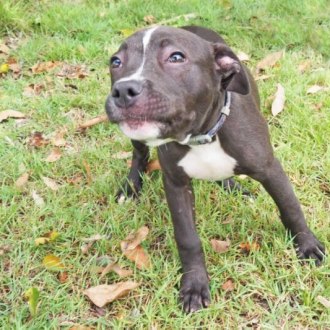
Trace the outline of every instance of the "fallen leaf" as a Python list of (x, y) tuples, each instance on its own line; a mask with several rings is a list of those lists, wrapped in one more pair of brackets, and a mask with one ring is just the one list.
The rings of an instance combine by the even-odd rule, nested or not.
[(311, 66), (312, 62), (310, 60), (306, 60), (302, 62), (298, 65), (298, 71), (301, 73), (303, 73), (308, 70)]
[(83, 254), (87, 254), (89, 250), (96, 241), (103, 239), (107, 239), (108, 237), (104, 235), (96, 234), (89, 238), (87, 238), (81, 239), (85, 242), (87, 242), (87, 244), (83, 244), (81, 247), (81, 250)]
[(48, 72), (52, 70), (62, 64), (62, 62), (58, 61), (47, 61), (45, 62), (40, 62), (34, 65), (30, 68), (32, 72), (32, 73), (36, 74), (44, 72)]
[(147, 173), (149, 174), (154, 171), (157, 170), (161, 170), (161, 166), (158, 159), (154, 160), (152, 160), (148, 162), (146, 170)]
[(26, 115), (21, 112), (14, 110), (7, 110), (0, 112), (0, 124), (3, 121), (8, 119), (9, 118), (26, 118)]
[(86, 172), (87, 184), (90, 185), (91, 185), (92, 181), (92, 177), (91, 173), (90, 166), (86, 160), (83, 160), (82, 162)]
[(36, 147), (38, 148), (47, 145), (49, 142), (49, 140), (44, 137), (43, 133), (39, 132), (34, 132), (29, 138), (28, 142), (30, 146)]
[(125, 269), (121, 267), (121, 266), (114, 262), (109, 264), (103, 269), (101, 273), (100, 278), (102, 278), (108, 273), (111, 271), (115, 272), (116, 273), (121, 277), (125, 277), (129, 276), (133, 274), (133, 271), (129, 269)]
[(96, 234), (88, 238), (83, 238), (82, 241), (87, 242), (93, 242), (93, 243), (99, 240), (106, 239), (108, 239), (108, 236), (104, 235)]
[(84, 291), (84, 294), (87, 295), (90, 300), (98, 307), (102, 307), (111, 302), (119, 298), (127, 295), (131, 291), (135, 289), (140, 285), (138, 283), (131, 281), (125, 282), (119, 282), (115, 284), (109, 285), (101, 285), (90, 288)]
[(132, 152), (130, 151), (122, 151), (115, 153), (112, 157), (112, 158), (117, 159), (126, 159), (131, 157), (132, 156)]
[(330, 300), (319, 295), (319, 296), (316, 297), (316, 300), (324, 306), (324, 307), (329, 308), (330, 308)]
[(65, 141), (64, 137), (66, 133), (66, 130), (60, 130), (56, 132), (55, 135), (51, 140), (52, 144), (57, 147), (62, 147), (66, 146), (66, 139)]
[(285, 99), (285, 91), (282, 85), (281, 84), (277, 84), (277, 90), (274, 99), (272, 103), (271, 111), (273, 116), (275, 116), (279, 114), (284, 109)]
[(140, 245), (138, 245), (132, 250), (123, 250), (123, 247), (122, 249), (123, 253), (128, 259), (132, 261), (136, 264), (137, 268), (142, 269), (146, 269), (150, 268), (151, 264), (151, 263), (150, 259), (148, 255)]
[(91, 327), (83, 325), (75, 325), (72, 327), (68, 329), (71, 330), (95, 330), (95, 328), (93, 327)]
[(51, 190), (56, 191), (59, 189), (59, 186), (53, 179), (46, 177), (43, 176), (42, 179), (46, 186), (51, 189)]
[(243, 253), (247, 253), (247, 254), (251, 251), (256, 251), (260, 249), (260, 245), (258, 243), (254, 242), (251, 243), (247, 242), (245, 243), (241, 243), (239, 246)]
[(27, 183), (29, 178), (29, 173), (27, 172), (25, 173), (24, 173), (16, 180), (15, 185), (16, 187), (20, 189), (24, 187)]
[(82, 182), (84, 177), (82, 173), (78, 173), (69, 178), (66, 178), (66, 182), (72, 185), (78, 186), (76, 185), (78, 185)]
[(57, 73), (57, 76), (69, 79), (74, 79), (78, 78), (81, 79), (86, 77), (87, 75), (88, 77), (88, 71), (86, 66), (84, 65), (74, 65), (64, 64), (60, 72)]
[(47, 233), (43, 235), (42, 236), (35, 239), (35, 244), (36, 246), (43, 245), (45, 244), (53, 241), (56, 240), (59, 235), (59, 233), (55, 231), (54, 231)]
[(100, 123), (108, 121), (108, 119), (107, 115), (100, 115), (85, 122), (79, 125), (79, 129), (85, 129)]
[(269, 75), (263, 74), (265, 75), (258, 75), (254, 77), (255, 81), (262, 81), (270, 78), (274, 75)]
[(237, 54), (238, 59), (242, 62), (248, 62), (250, 59), (249, 55), (241, 51), (240, 50)]
[(146, 226), (142, 226), (142, 227), (138, 229), (135, 233), (133, 232), (128, 235), (121, 243), (121, 245), (122, 251), (131, 250), (135, 249), (144, 239), (145, 241), (145, 239), (149, 232), (149, 228)]
[(0, 65), (0, 74), (5, 74), (9, 72), (9, 65), (10, 64), (4, 63)]
[(234, 283), (232, 279), (228, 279), (222, 286), (222, 289), (225, 291), (230, 292), (234, 290), (235, 288), (235, 287)]
[(10, 71), (12, 72), (15, 79), (19, 77), (21, 73), (21, 69), (20, 65), (15, 61), (17, 60), (13, 60), (10, 62), (8, 61)]
[(68, 273), (66, 272), (60, 272), (57, 277), (60, 283), (63, 284), (67, 282), (68, 280)]
[(65, 268), (60, 258), (54, 255), (46, 255), (43, 260), (43, 262), (42, 262), (45, 268), (49, 270), (53, 270), (56, 271), (61, 270)]
[(42, 197), (34, 190), (31, 193), (31, 195), (35, 203), (38, 207), (42, 207), (46, 204), (45, 203)]
[(5, 44), (1, 43), (0, 46), (0, 53), (4, 53), (2, 54), (8, 55), (10, 52), (10, 48)]
[(60, 149), (56, 147), (56, 148), (53, 149), (50, 154), (46, 157), (45, 161), (48, 162), (55, 162), (60, 159), (62, 155)]
[(4, 245), (0, 246), (0, 257), (4, 255), (6, 253), (10, 252), (11, 248), (10, 245)]
[(223, 241), (219, 240), (211, 239), (211, 244), (214, 251), (218, 253), (224, 253), (228, 251), (230, 246), (230, 240)]
[(276, 63), (283, 57), (284, 53), (284, 51), (282, 50), (277, 52), (276, 52), (268, 55), (260, 61), (258, 62), (256, 67), (257, 71), (257, 72), (264, 71), (266, 68), (275, 66)]
[(25, 299), (27, 299), (31, 316), (34, 317), (37, 313), (37, 307), (39, 299), (39, 290), (36, 288), (29, 288), (24, 294)]
[(132, 29), (121, 29), (120, 32), (124, 38), (126, 38), (130, 36), (130, 35), (134, 33), (134, 30)]
[(318, 85), (315, 85), (311, 86), (309, 89), (308, 87), (307, 94), (313, 94), (317, 93), (321, 91), (327, 90), (327, 88), (323, 86)]
[(23, 92), (23, 96), (28, 97), (32, 97), (37, 96), (41, 94), (42, 90), (44, 90), (44, 85), (40, 84), (31, 84), (26, 87), (25, 87)]
[(144, 19), (143, 19), (145, 23), (149, 25), (157, 23), (156, 22), (156, 18), (152, 15), (148, 15), (144, 16)]

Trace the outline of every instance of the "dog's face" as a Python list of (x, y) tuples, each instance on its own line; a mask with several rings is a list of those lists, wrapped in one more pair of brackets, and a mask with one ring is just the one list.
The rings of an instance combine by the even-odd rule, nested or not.
[(106, 110), (110, 120), (118, 124), (123, 132), (132, 139), (142, 141), (150, 145), (158, 145), (171, 140), (182, 141), (191, 134), (198, 133), (210, 111), (212, 111), (222, 99), (221, 92), (224, 88), (228, 88), (233, 81), (233, 77), (243, 70), (237, 58), (225, 44), (212, 44), (192, 33), (181, 29), (166, 27), (155, 27), (137, 32), (123, 42), (118, 51), (111, 57), (110, 66), (112, 85), (112, 90), (106, 101)]

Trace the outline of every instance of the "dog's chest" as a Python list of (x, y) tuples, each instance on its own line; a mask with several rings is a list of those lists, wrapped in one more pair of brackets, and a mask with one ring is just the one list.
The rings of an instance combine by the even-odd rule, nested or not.
[(211, 180), (221, 180), (230, 177), (234, 175), (234, 169), (237, 163), (235, 159), (228, 155), (223, 149), (217, 137), (217, 140), (213, 142), (208, 144), (193, 146), (191, 148), (188, 152), (177, 164), (182, 167), (187, 175), (192, 178)]

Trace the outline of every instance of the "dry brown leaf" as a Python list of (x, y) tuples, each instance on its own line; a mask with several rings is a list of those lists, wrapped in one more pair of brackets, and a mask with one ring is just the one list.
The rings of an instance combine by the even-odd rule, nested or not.
[(129, 276), (133, 274), (133, 271), (130, 269), (125, 269), (123, 268), (118, 264), (114, 262), (109, 264), (103, 269), (101, 273), (100, 278), (102, 278), (108, 273), (112, 271), (116, 273), (121, 277), (125, 277)]
[(130, 150), (129, 152), (125, 151), (121, 151), (116, 153), (112, 156), (112, 158), (117, 159), (126, 159), (131, 157), (132, 156), (132, 152)]
[(29, 173), (27, 172), (25, 173), (24, 173), (16, 180), (15, 185), (17, 188), (21, 189), (27, 184), (29, 177)]
[(281, 84), (277, 84), (277, 90), (274, 99), (272, 103), (271, 111), (273, 116), (275, 116), (279, 114), (279, 113), (283, 111), (285, 102), (285, 91), (282, 85)]
[(211, 239), (211, 244), (214, 251), (218, 253), (224, 253), (228, 251), (230, 246), (230, 240), (223, 241), (219, 240)]
[(49, 140), (45, 138), (42, 132), (35, 132), (33, 133), (32, 133), (28, 141), (28, 143), (30, 146), (37, 147), (37, 148), (40, 147), (47, 145), (49, 142)]
[(11, 72), (12, 72), (15, 79), (16, 79), (20, 76), (21, 72), (21, 68), (19, 64), (15, 61), (17, 60), (12, 59), (10, 60), (8, 60), (9, 68)]
[(46, 204), (45, 203), (42, 197), (34, 190), (31, 193), (31, 195), (35, 203), (38, 207), (42, 207)]
[(5, 44), (1, 43), (0, 46), (0, 53), (4, 53), (2, 54), (8, 55), (10, 52), (10, 48)]
[(71, 177), (66, 179), (66, 182), (72, 185), (78, 186), (76, 185), (78, 185), (82, 182), (84, 177), (82, 173), (78, 173), (76, 174)]
[[(75, 325), (72, 327), (68, 329), (71, 330), (95, 330), (95, 327), (91, 327), (83, 325)], [(105, 316), (103, 315), (105, 314), (101, 315), (99, 316)]]
[(317, 93), (321, 91), (327, 90), (327, 88), (323, 86), (318, 85), (315, 85), (311, 86), (309, 89), (308, 87), (307, 94), (313, 94)]
[(149, 232), (149, 228), (146, 226), (142, 226), (142, 227), (138, 229), (135, 233), (133, 232), (128, 235), (121, 243), (121, 245), (122, 251), (131, 250), (135, 249), (144, 239), (145, 241), (145, 239)]
[(268, 55), (259, 62), (258, 61), (256, 68), (258, 73), (259, 72), (264, 70), (267, 68), (275, 66), (275, 65), (283, 56), (284, 55), (284, 51), (282, 50), (277, 52), (276, 52)]
[(101, 285), (90, 288), (84, 291), (84, 294), (87, 295), (90, 300), (98, 307), (102, 307), (111, 302), (119, 298), (127, 295), (131, 291), (135, 289), (140, 285), (138, 283), (131, 281), (125, 282), (119, 282), (115, 284), (109, 285)]
[(89, 186), (92, 182), (92, 177), (91, 173), (90, 166), (87, 161), (83, 160), (82, 162), (86, 172), (87, 182), (87, 183)]
[(88, 244), (84, 244), (81, 246), (81, 250), (83, 254), (87, 254), (90, 249), (96, 241), (103, 239), (107, 239), (108, 237), (105, 235), (96, 234), (92, 236), (81, 240)]
[(7, 110), (0, 112), (0, 124), (3, 121), (8, 119), (9, 118), (26, 118), (26, 115), (21, 112), (14, 110)]
[(148, 15), (144, 16), (144, 19), (143, 19), (145, 23), (149, 25), (154, 24), (157, 22), (156, 18), (152, 15)]
[(242, 62), (248, 62), (250, 59), (249, 55), (241, 51), (240, 50), (237, 54), (238, 59)]
[(265, 75), (258, 75), (254, 77), (255, 81), (261, 81), (266, 80), (272, 77), (274, 75), (269, 75), (263, 74)]
[(45, 161), (48, 162), (55, 162), (60, 159), (62, 155), (60, 149), (56, 147), (56, 148), (53, 149), (50, 154), (46, 157)]
[(40, 95), (40, 94), (44, 89), (44, 85), (40, 84), (31, 84), (24, 88), (23, 95), (27, 97), (32, 97)]
[(51, 190), (56, 191), (59, 189), (59, 185), (56, 182), (56, 181), (50, 178), (46, 177), (43, 176), (42, 179), (46, 186), (51, 189)]
[(79, 125), (79, 129), (85, 129), (100, 123), (108, 121), (108, 119), (107, 115), (100, 115), (85, 122)]
[(325, 307), (329, 309), (330, 307), (330, 300), (329, 300), (326, 298), (319, 295), (319, 296), (316, 297), (316, 300), (320, 303)]
[(74, 79), (78, 78), (81, 79), (86, 77), (87, 75), (88, 77), (88, 71), (86, 66), (84, 65), (74, 65), (64, 64), (60, 72), (57, 73), (57, 76), (70, 79)]
[(312, 62), (310, 60), (306, 60), (302, 62), (298, 65), (298, 71), (301, 73), (303, 73), (310, 69)]
[(122, 249), (123, 253), (128, 259), (132, 261), (136, 264), (137, 268), (142, 269), (147, 269), (151, 267), (151, 262), (149, 256), (145, 251), (139, 244), (137, 247), (136, 247), (132, 250), (123, 250), (123, 247)]
[(147, 172), (149, 174), (154, 171), (157, 170), (161, 170), (161, 166), (158, 159), (154, 160), (151, 160), (147, 165), (146, 173)]
[(260, 249), (260, 245), (258, 243), (254, 242), (251, 243), (247, 242), (245, 243), (241, 243), (239, 246), (241, 249), (243, 253), (249, 253), (251, 251), (256, 251)]
[(32, 73), (36, 74), (44, 72), (47, 72), (52, 70), (62, 64), (62, 62), (58, 61), (47, 61), (45, 62), (40, 62), (34, 65), (30, 68), (32, 72)]
[(235, 285), (232, 279), (228, 279), (222, 286), (222, 289), (225, 291), (230, 292), (234, 290), (235, 289)]
[(62, 147), (66, 146), (66, 139), (65, 141), (64, 137), (66, 133), (66, 130), (60, 130), (56, 132), (55, 135), (51, 140), (52, 144), (57, 147)]
[(60, 283), (62, 283), (62, 284), (67, 282), (68, 280), (68, 273), (66, 272), (60, 272), (57, 277)]

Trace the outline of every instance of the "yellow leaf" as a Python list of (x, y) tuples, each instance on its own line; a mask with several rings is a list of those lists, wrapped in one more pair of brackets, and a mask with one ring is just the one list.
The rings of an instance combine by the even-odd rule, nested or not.
[(25, 299), (28, 299), (28, 301), (30, 312), (32, 317), (36, 315), (37, 310), (37, 306), (39, 298), (39, 292), (37, 288), (29, 288), (24, 294)]
[(132, 33), (133, 35), (134, 30), (130, 29), (121, 29), (120, 31), (122, 35), (126, 38), (130, 36)]
[(57, 239), (60, 234), (58, 232), (54, 231), (53, 231), (49, 233), (48, 232), (47, 237), (49, 237), (50, 241), (53, 241)]
[(0, 74), (4, 73), (8, 73), (9, 69), (9, 65), (6, 63), (2, 64), (1, 63), (0, 70)]
[(54, 271), (60, 270), (65, 268), (60, 258), (54, 255), (48, 255), (44, 257), (43, 262), (42, 262), (46, 269), (51, 270), (56, 270)]
[(49, 238), (45, 237), (40, 237), (35, 239), (35, 244), (36, 246), (43, 245), (49, 242), (50, 240)]

